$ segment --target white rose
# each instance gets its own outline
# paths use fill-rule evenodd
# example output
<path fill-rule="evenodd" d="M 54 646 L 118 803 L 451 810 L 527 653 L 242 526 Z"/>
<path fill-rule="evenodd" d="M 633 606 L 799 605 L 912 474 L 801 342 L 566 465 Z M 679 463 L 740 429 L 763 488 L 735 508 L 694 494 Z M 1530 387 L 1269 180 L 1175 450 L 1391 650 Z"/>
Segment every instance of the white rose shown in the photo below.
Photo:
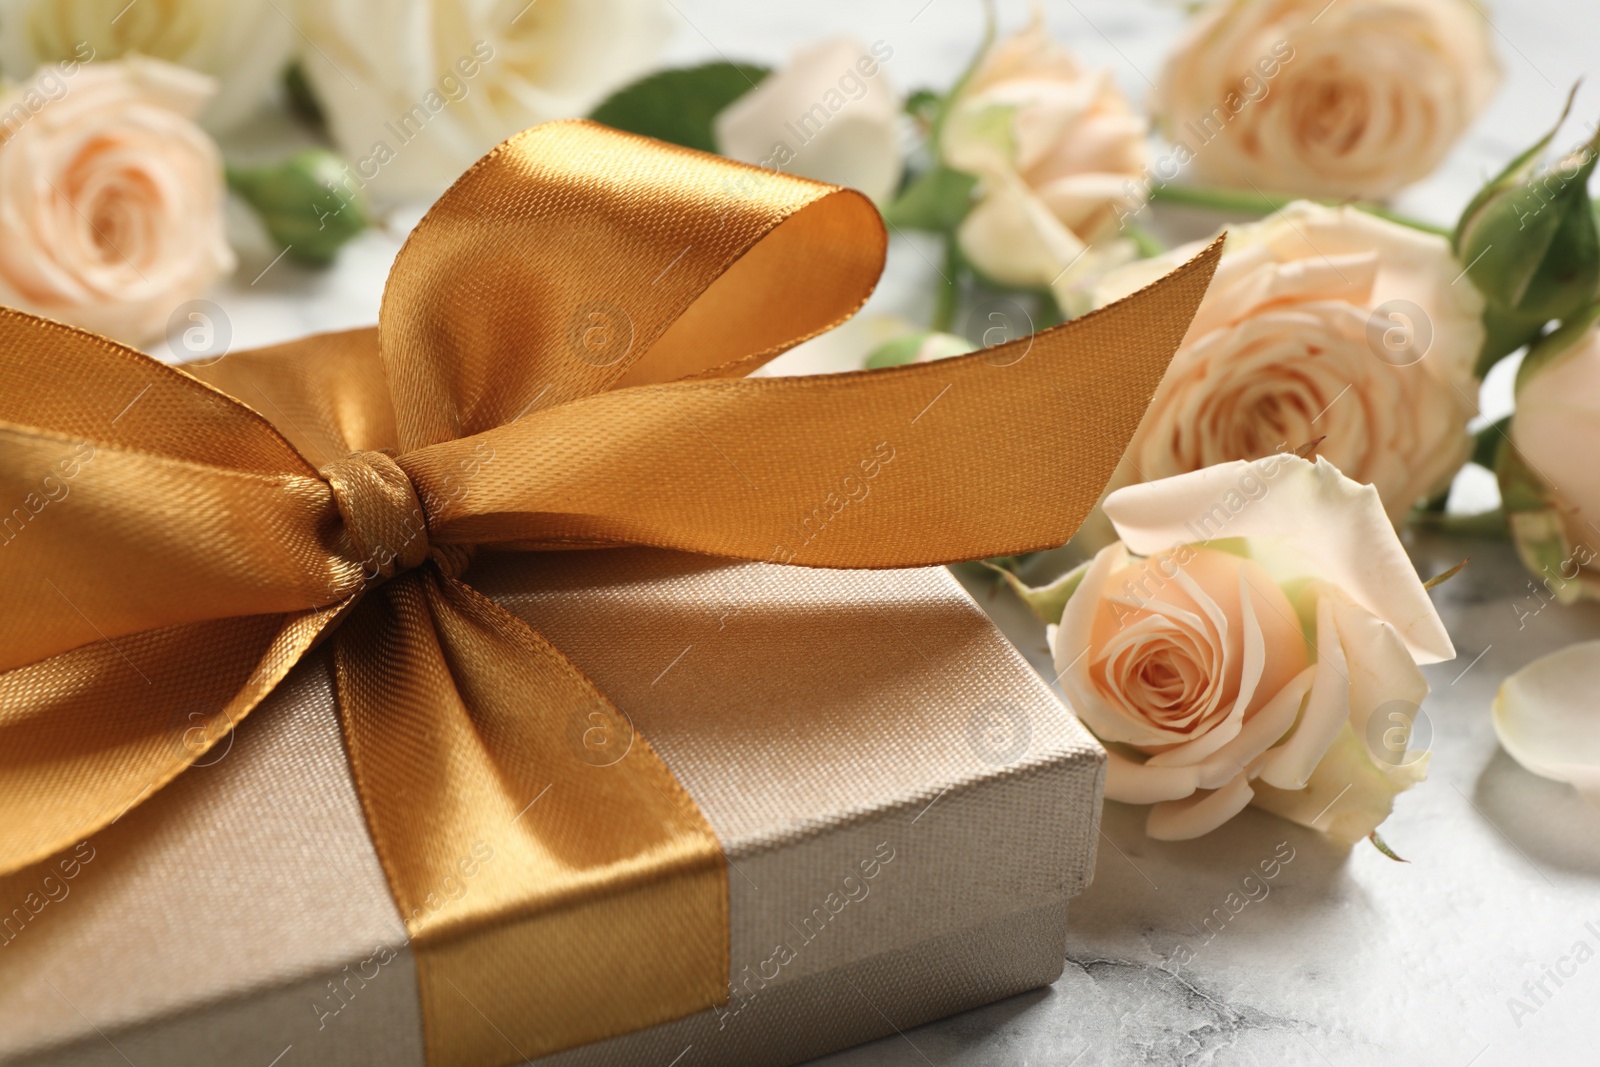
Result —
<path fill-rule="evenodd" d="M 1152 104 L 1161 130 L 1201 180 L 1307 196 L 1381 198 L 1432 172 L 1487 102 L 1501 78 L 1487 17 L 1473 0 L 1216 0 L 1204 5 L 1163 70 Z"/>
<path fill-rule="evenodd" d="M 1050 39 L 1039 16 L 1027 29 L 997 44 L 984 59 L 954 105 L 942 131 L 941 152 L 947 165 L 980 178 L 980 198 L 957 232 L 963 253 L 984 275 L 1010 287 L 1041 288 L 1107 265 L 1104 252 L 1088 253 L 1088 245 L 1107 242 L 1118 233 L 1120 216 L 1141 206 L 1144 188 L 1139 179 L 1147 160 L 1146 125 L 1115 86 L 1107 70 L 1085 71 L 1065 48 Z M 1118 250 L 1119 258 L 1129 258 L 1131 251 Z"/>
<path fill-rule="evenodd" d="M 1424 777 L 1427 756 L 1408 749 L 1410 723 L 1429 689 L 1416 665 L 1453 658 L 1452 644 L 1371 488 L 1353 483 L 1328 464 L 1281 456 L 1237 462 L 1119 490 L 1104 505 L 1122 540 L 1103 549 L 1081 572 L 1050 643 L 1068 705 L 1108 747 L 1107 799 L 1152 805 L 1146 828 L 1151 837 L 1180 840 L 1209 832 L 1251 803 L 1346 842 L 1359 841 L 1388 816 L 1394 796 Z"/>
<path fill-rule="evenodd" d="M 0 301 L 137 345 L 160 335 L 173 311 L 235 265 L 223 228 L 223 164 L 212 140 L 191 120 L 208 98 L 212 83 L 208 77 L 155 60 L 134 57 L 124 61 L 43 67 L 31 81 L 0 94 L 0 132 L 9 132 L 0 143 Z"/>
<path fill-rule="evenodd" d="M 903 164 L 900 130 L 901 102 L 882 66 L 893 57 L 893 49 L 883 41 L 875 42 L 870 51 L 848 38 L 834 38 L 795 52 L 788 66 L 773 73 L 718 114 L 713 126 L 719 149 L 730 158 L 860 190 L 881 205 L 893 196 L 898 186 Z"/>
<path fill-rule="evenodd" d="M 217 91 L 199 117 L 209 128 L 221 130 L 238 124 L 256 109 L 290 59 L 295 34 L 288 16 L 275 0 L 165 0 L 161 3 L 130 3 L 126 0 L 0 0 L 0 67 L 13 79 L 29 75 L 41 64 L 72 60 L 111 60 L 130 55 L 144 55 L 196 70 L 217 80 Z"/>
<path fill-rule="evenodd" d="M 352 162 L 352 175 L 375 196 L 388 200 L 435 197 L 494 145 L 542 121 L 584 115 L 609 92 L 642 73 L 674 26 L 661 0 L 540 0 L 527 6 L 444 0 L 297 0 L 297 21 L 304 35 L 302 61 L 340 149 Z"/>
<path fill-rule="evenodd" d="M 1317 451 L 1351 478 L 1376 487 L 1392 520 L 1399 523 L 1415 503 L 1446 486 L 1469 453 L 1468 420 L 1475 414 L 1478 385 L 1471 368 L 1484 339 L 1481 295 L 1465 281 L 1446 241 L 1359 211 L 1298 202 L 1258 223 L 1230 228 L 1220 267 L 1127 453 L 1118 482 L 1153 480 L 1227 461 L 1255 458 L 1324 438 Z M 1119 269 L 1083 288 L 1070 302 L 1101 307 L 1141 287 L 1198 251 L 1201 242 Z"/>

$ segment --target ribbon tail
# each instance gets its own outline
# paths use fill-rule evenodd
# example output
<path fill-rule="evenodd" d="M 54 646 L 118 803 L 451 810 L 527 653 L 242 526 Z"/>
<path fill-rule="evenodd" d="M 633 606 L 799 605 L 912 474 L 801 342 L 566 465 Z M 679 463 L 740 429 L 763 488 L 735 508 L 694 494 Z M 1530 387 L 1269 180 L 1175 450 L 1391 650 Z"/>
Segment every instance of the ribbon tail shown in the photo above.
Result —
<path fill-rule="evenodd" d="M 715 835 L 687 794 L 627 719 L 563 655 L 521 620 L 429 564 L 370 592 L 333 637 L 338 697 L 354 774 L 378 853 L 416 952 L 430 1064 L 517 1062 L 703 1010 L 726 997 L 729 964 L 726 870 Z"/>
<path fill-rule="evenodd" d="M 59 852 L 116 820 L 186 769 L 212 755 L 233 729 L 278 683 L 340 613 L 339 607 L 293 615 L 239 617 L 177 626 L 99 641 L 0 674 L 0 835 L 0 874 L 12 872 Z"/>

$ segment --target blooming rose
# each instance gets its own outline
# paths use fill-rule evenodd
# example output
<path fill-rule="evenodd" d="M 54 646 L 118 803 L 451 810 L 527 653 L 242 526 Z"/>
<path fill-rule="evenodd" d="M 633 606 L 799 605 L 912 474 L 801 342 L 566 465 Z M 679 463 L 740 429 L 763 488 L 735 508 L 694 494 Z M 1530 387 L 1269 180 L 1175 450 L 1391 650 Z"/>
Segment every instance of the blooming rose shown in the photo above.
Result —
<path fill-rule="evenodd" d="M 137 345 L 159 336 L 174 309 L 233 268 L 234 260 L 223 231 L 223 167 L 215 145 L 192 120 L 210 94 L 210 78 L 155 60 L 133 57 L 120 62 L 45 66 L 33 79 L 0 96 L 0 250 L 0 301 Z"/>
<path fill-rule="evenodd" d="M 772 74 L 717 115 L 713 126 L 720 151 L 735 159 L 861 190 L 878 203 L 886 202 L 897 190 L 903 163 L 900 133 L 901 103 L 881 67 L 894 53 L 886 42 L 875 42 L 870 52 L 847 38 L 834 38 L 797 51 L 789 66 Z"/>
<path fill-rule="evenodd" d="M 1470 451 L 1467 421 L 1475 414 L 1478 385 L 1471 368 L 1483 341 L 1482 298 L 1470 284 L 1452 284 L 1461 274 L 1446 241 L 1350 208 L 1328 208 L 1300 201 L 1259 223 L 1231 228 L 1215 277 L 1128 451 L 1119 482 L 1156 479 L 1230 460 L 1255 458 L 1325 437 L 1318 451 L 1349 477 L 1376 487 L 1391 518 L 1398 523 L 1418 500 L 1446 487 Z M 1200 242 L 1111 272 L 1073 298 L 1100 307 L 1137 289 L 1196 254 Z"/>
<path fill-rule="evenodd" d="M 1104 244 L 1117 233 L 1119 216 L 1140 206 L 1140 188 L 1134 181 L 1147 163 L 1146 126 L 1113 83 L 1108 70 L 1084 71 L 1066 49 L 1049 39 L 1040 16 L 1025 30 L 994 46 L 955 102 L 941 134 L 941 152 L 947 165 L 980 177 L 980 198 L 957 231 L 962 252 L 983 274 L 1007 286 L 1048 288 L 1072 267 L 1074 277 L 1106 263 L 1103 253 L 1085 254 L 1089 244 Z"/>
<path fill-rule="evenodd" d="M 1490 46 L 1491 25 L 1471 0 L 1283 0 L 1211 0 L 1201 10 L 1163 70 L 1152 104 L 1161 130 L 1202 180 L 1309 196 L 1381 198 L 1432 172 L 1486 103 L 1499 82 L 1500 68 Z"/>
<path fill-rule="evenodd" d="M 1151 805 L 1147 833 L 1161 839 L 1191 838 L 1212 830 L 1251 803 L 1350 843 L 1367 835 L 1390 813 L 1393 797 L 1425 776 L 1426 754 L 1406 751 L 1410 722 L 1429 689 L 1416 665 L 1453 658 L 1452 643 L 1370 487 L 1357 485 L 1325 462 L 1280 455 L 1251 463 L 1239 461 L 1117 491 L 1103 505 L 1122 540 L 1103 549 L 1083 568 L 1050 643 L 1069 706 L 1108 747 L 1107 798 Z"/>
<path fill-rule="evenodd" d="M 165 0 L 161 3 L 130 4 L 127 0 L 0 0 L 0 68 L 13 78 L 31 74 L 37 66 L 74 59 L 113 59 L 136 54 L 160 59 L 210 75 L 218 81 L 217 91 L 200 115 L 203 122 L 213 129 L 227 128 L 247 117 L 258 106 L 290 58 L 294 33 L 288 17 L 274 0 Z"/>
<path fill-rule="evenodd" d="M 1600 597 L 1600 467 L 1595 458 L 1600 455 L 1600 331 L 1594 310 L 1549 335 L 1531 350 L 1519 370 L 1509 438 L 1516 448 L 1504 450 L 1499 464 L 1503 501 L 1512 535 L 1524 563 L 1543 583 L 1539 597 L 1572 603 L 1581 596 Z"/>
<path fill-rule="evenodd" d="M 332 133 L 361 184 L 380 199 L 435 197 L 494 145 L 534 124 L 587 113 L 605 94 L 642 72 L 674 26 L 660 0 L 544 0 L 525 6 L 431 0 L 297 0 L 297 22 L 306 39 L 301 61 L 327 116 Z"/>

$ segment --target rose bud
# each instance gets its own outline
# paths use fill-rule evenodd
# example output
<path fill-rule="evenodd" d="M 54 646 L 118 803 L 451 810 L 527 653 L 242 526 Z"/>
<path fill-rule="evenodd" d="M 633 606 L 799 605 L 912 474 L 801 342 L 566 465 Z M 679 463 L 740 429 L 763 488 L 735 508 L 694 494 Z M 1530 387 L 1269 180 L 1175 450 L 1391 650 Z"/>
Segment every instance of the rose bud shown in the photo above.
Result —
<path fill-rule="evenodd" d="M 1600 243 L 1587 192 L 1588 180 L 1596 165 L 1596 138 L 1565 156 L 1552 168 L 1542 171 L 1538 165 L 1560 126 L 1555 127 L 1479 191 L 1463 213 L 1453 236 L 1453 247 L 1475 286 L 1484 294 L 1491 308 L 1485 320 L 1489 335 L 1483 357 L 1489 363 L 1535 337 L 1544 322 L 1568 318 L 1593 302 L 1600 279 Z"/>
<path fill-rule="evenodd" d="M 1600 569 L 1596 546 L 1600 544 L 1600 473 L 1592 460 L 1600 435 L 1600 308 L 1593 308 L 1541 339 L 1530 351 L 1517 371 L 1515 410 L 1494 459 L 1509 530 L 1522 560 L 1533 577 L 1516 606 L 1519 619 L 1538 612 L 1547 602 L 1571 603 L 1583 597 L 1600 597 Z"/>
<path fill-rule="evenodd" d="M 348 166 L 339 156 L 324 149 L 306 149 L 280 163 L 251 168 L 228 168 L 228 184 L 252 206 L 271 237 L 286 248 L 289 256 L 306 263 L 325 265 L 332 261 L 341 247 L 370 225 L 366 200 L 359 186 L 349 180 Z"/>

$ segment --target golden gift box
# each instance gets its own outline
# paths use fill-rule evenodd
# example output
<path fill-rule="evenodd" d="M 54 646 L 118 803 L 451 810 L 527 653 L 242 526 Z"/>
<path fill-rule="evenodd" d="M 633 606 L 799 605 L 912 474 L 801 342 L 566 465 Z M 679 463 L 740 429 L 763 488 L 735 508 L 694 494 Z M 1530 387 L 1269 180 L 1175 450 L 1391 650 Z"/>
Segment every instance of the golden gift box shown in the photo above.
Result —
<path fill-rule="evenodd" d="M 178 372 L 99 337 L 0 311 L 0 490 L 30 517 L 0 555 L 0 953 L 0 1054 L 9 1062 L 603 1063 L 787 1063 L 1048 982 L 1061 970 L 1066 901 L 1087 882 L 1098 812 L 1100 752 L 938 563 L 1034 550 L 1068 538 L 1103 487 L 1205 289 L 1218 248 L 1117 305 L 1010 345 L 938 363 L 818 378 L 743 378 L 749 370 L 855 312 L 881 269 L 885 238 L 875 209 L 858 195 L 576 122 L 533 128 L 480 160 L 431 210 L 396 258 L 377 329 L 327 335 Z M 35 511 L 42 477 L 66 489 Z"/>

